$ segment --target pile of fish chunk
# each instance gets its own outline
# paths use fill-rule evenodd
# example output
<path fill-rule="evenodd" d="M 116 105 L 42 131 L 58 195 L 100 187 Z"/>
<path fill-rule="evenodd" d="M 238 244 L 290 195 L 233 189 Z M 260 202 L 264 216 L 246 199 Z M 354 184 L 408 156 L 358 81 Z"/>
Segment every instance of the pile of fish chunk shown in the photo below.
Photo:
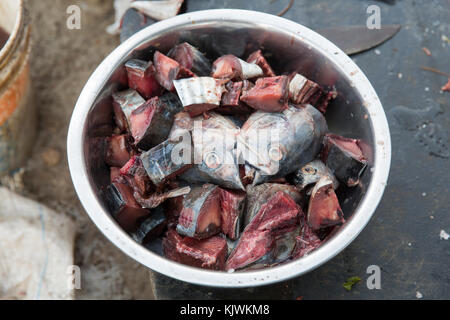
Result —
<path fill-rule="evenodd" d="M 245 61 L 233 55 L 209 58 L 191 44 L 181 42 L 165 54 L 155 51 L 152 62 L 134 59 L 125 64 L 128 88 L 113 94 L 114 134 L 96 140 L 95 150 L 110 169 L 110 184 L 102 189 L 102 195 L 117 223 L 140 243 L 146 245 L 159 239 L 165 256 L 173 261 L 200 268 L 231 271 L 265 268 L 297 259 L 316 249 L 346 221 L 335 192 L 340 184 L 346 188 L 356 186 L 367 163 L 360 140 L 347 138 L 329 133 L 325 116 L 329 103 L 337 96 L 333 88 L 325 88 L 297 73 L 277 76 L 260 49 L 250 55 Z"/>

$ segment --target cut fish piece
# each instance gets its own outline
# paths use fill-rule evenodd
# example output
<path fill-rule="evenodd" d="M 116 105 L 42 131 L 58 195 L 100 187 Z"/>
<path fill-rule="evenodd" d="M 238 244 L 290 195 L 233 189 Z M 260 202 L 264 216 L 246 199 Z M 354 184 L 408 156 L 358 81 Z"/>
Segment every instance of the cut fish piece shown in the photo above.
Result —
<path fill-rule="evenodd" d="M 148 215 L 150 211 L 141 207 L 136 201 L 133 196 L 133 192 L 131 188 L 125 184 L 117 182 L 114 182 L 106 188 L 103 193 L 106 202 L 112 215 L 117 221 L 121 227 L 128 231 L 133 231 L 137 228 L 137 223 L 139 219 Z"/>
<path fill-rule="evenodd" d="M 152 185 L 150 180 L 146 172 L 142 162 L 139 156 L 133 156 L 120 170 L 119 174 L 127 181 L 128 185 L 132 187 L 134 192 L 138 192 L 142 197 L 147 197 L 152 190 Z"/>
<path fill-rule="evenodd" d="M 174 91 L 174 86 L 173 81 L 178 79 L 185 78 L 194 77 L 195 75 L 189 70 L 183 67 L 176 61 L 157 51 L 156 51 L 154 55 L 154 64 L 156 71 L 156 78 L 159 84 L 163 87 L 169 91 Z"/>
<path fill-rule="evenodd" d="M 250 224 L 254 217 L 260 212 L 262 207 L 275 193 L 279 192 L 283 192 L 291 197 L 295 202 L 301 206 L 303 205 L 304 199 L 303 195 L 293 186 L 288 184 L 266 183 L 256 186 L 249 185 L 246 190 L 247 192 L 247 199 L 245 213 L 244 227 Z"/>
<path fill-rule="evenodd" d="M 196 165 L 181 175 L 182 179 L 191 183 L 212 183 L 227 188 L 245 190 L 241 182 L 239 168 L 237 161 L 235 146 L 236 142 L 236 136 L 239 130 L 231 120 L 216 113 L 210 111 L 208 119 L 197 118 L 194 124 L 194 129 L 192 135 L 195 156 L 194 159 Z"/>
<path fill-rule="evenodd" d="M 209 76 L 211 72 L 211 65 L 210 61 L 206 58 L 204 54 L 199 51 L 198 49 L 186 42 L 177 45 L 169 51 L 168 56 L 176 61 L 183 67 L 191 71 L 195 74 L 199 76 Z"/>
<path fill-rule="evenodd" d="M 189 194 L 185 196 L 177 227 L 177 232 L 182 235 L 194 238 L 201 239 L 207 238 L 219 233 L 221 230 L 221 219 L 220 192 L 220 188 L 210 184 L 206 184 L 201 187 L 193 188 Z"/>
<path fill-rule="evenodd" d="M 199 115 L 205 112 L 218 107 L 221 101 L 223 93 L 226 91 L 224 82 L 210 77 L 196 77 L 185 79 L 172 81 L 180 99 L 185 109 L 192 117 Z"/>
<path fill-rule="evenodd" d="M 280 112 L 287 109 L 289 97 L 289 80 L 287 76 L 279 76 L 277 77 L 271 77 L 261 78 L 257 80 L 255 86 L 251 89 L 247 91 L 241 96 L 241 100 L 248 104 L 252 108 L 268 112 Z"/>
<path fill-rule="evenodd" d="M 157 208 L 152 210 L 148 217 L 140 224 L 136 231 L 131 234 L 134 240 L 139 243 L 144 244 L 150 242 L 154 240 L 162 234 L 164 230 L 167 225 L 167 219 L 161 206 Z"/>
<path fill-rule="evenodd" d="M 237 80 L 242 80 L 255 78 L 260 77 L 264 75 L 263 70 L 257 65 L 253 63 L 249 63 L 244 61 L 233 55 L 226 55 L 219 58 L 213 63 L 212 70 L 212 77 L 220 79 Z"/>
<path fill-rule="evenodd" d="M 248 114 L 255 110 L 253 109 L 241 101 L 240 99 L 242 92 L 248 91 L 253 85 L 249 80 L 243 80 L 245 81 L 233 82 L 228 82 L 225 87 L 227 91 L 223 94 L 221 103 L 220 107 L 215 110 L 221 114 L 227 115 Z"/>
<path fill-rule="evenodd" d="M 248 63 L 255 64 L 259 66 L 263 71 L 265 77 L 275 77 L 276 75 L 272 68 L 269 64 L 266 59 L 263 55 L 261 50 L 257 50 L 250 55 L 247 60 Z"/>
<path fill-rule="evenodd" d="M 123 135 L 114 135 L 107 138 L 107 149 L 105 159 L 106 164 L 110 166 L 117 167 L 122 167 L 127 163 L 134 153 L 131 146 L 131 137 L 125 134 Z"/>
<path fill-rule="evenodd" d="M 222 220 L 222 233 L 232 240 L 239 238 L 244 217 L 243 218 L 245 204 L 246 194 L 245 192 L 226 189 L 220 189 L 220 197 Z"/>
<path fill-rule="evenodd" d="M 343 182 L 349 187 L 353 187 L 359 184 L 360 177 L 367 165 L 367 160 L 360 147 L 361 141 L 357 139 L 345 138 L 341 136 L 331 134 L 327 134 L 324 139 L 324 149 L 322 153 L 322 159 L 327 166 L 332 170 L 336 177 L 338 179 Z"/>
<path fill-rule="evenodd" d="M 238 244 L 229 257 L 226 264 L 226 270 L 236 270 L 248 267 L 262 258 L 274 249 L 276 240 L 278 238 L 284 234 L 293 230 L 298 223 L 299 217 L 302 213 L 301 209 L 290 196 L 283 192 L 279 191 L 269 198 L 267 202 L 262 207 L 260 211 L 246 227 Z"/>
<path fill-rule="evenodd" d="M 196 267 L 214 270 L 224 270 L 227 251 L 227 242 L 224 237 L 218 236 L 214 236 L 208 239 L 200 240 L 181 236 L 174 230 L 169 230 L 166 237 L 163 240 L 163 248 L 166 258 L 177 262 Z"/>
<path fill-rule="evenodd" d="M 325 118 L 318 110 L 308 104 L 297 108 L 291 106 L 282 113 L 270 113 L 259 111 L 252 114 L 242 128 L 238 136 L 237 145 L 238 152 L 248 164 L 257 169 L 253 183 L 255 185 L 265 182 L 271 179 L 283 177 L 295 171 L 298 166 L 302 166 L 315 159 L 322 146 L 321 142 L 325 134 L 328 130 Z"/>
<path fill-rule="evenodd" d="M 316 107 L 320 111 L 325 115 L 329 102 L 337 97 L 337 92 L 333 90 L 331 91 L 327 91 L 316 83 L 306 78 L 300 74 L 295 73 L 290 76 L 291 80 L 289 86 L 289 96 L 292 102 L 296 104 L 310 104 Z"/>
<path fill-rule="evenodd" d="M 333 173 L 322 161 L 318 160 L 314 160 L 295 172 L 294 183 L 299 190 L 303 190 L 306 187 L 319 181 L 322 177 L 326 176 L 333 181 L 333 188 L 336 189 L 338 188 L 339 184 Z"/>
<path fill-rule="evenodd" d="M 151 61 L 147 62 L 142 60 L 137 59 L 133 59 L 128 61 L 125 65 L 126 71 L 127 69 L 128 83 L 129 87 L 136 90 L 139 94 L 147 100 L 155 96 L 162 94 L 162 89 L 155 77 L 156 70 L 153 65 Z"/>
<path fill-rule="evenodd" d="M 177 156 L 183 152 L 183 148 L 182 143 L 176 143 L 169 141 L 165 141 L 146 152 L 144 152 L 140 157 L 145 169 L 152 183 L 158 186 L 175 176 L 180 174 L 191 166 L 192 166 L 193 160 L 191 156 L 187 160 L 182 156 Z M 189 144 L 188 148 L 191 148 L 190 143 Z"/>
<path fill-rule="evenodd" d="M 131 89 L 113 94 L 113 107 L 115 118 L 115 122 L 119 129 L 123 132 L 127 131 L 129 127 L 129 120 L 131 113 L 145 103 L 145 101 L 139 94 L 136 90 L 132 89 Z"/>
<path fill-rule="evenodd" d="M 328 227 L 342 224 L 345 222 L 341 208 L 337 197 L 333 188 L 333 181 L 324 175 L 316 184 L 313 190 L 310 198 L 307 216 L 307 220 L 309 225 L 313 230 L 317 230 Z"/>
<path fill-rule="evenodd" d="M 155 97 L 149 100 L 131 114 L 130 119 L 130 124 L 131 132 L 135 141 L 135 145 L 142 150 L 147 150 L 152 147 L 161 143 L 166 140 L 170 132 L 173 122 L 173 118 L 175 114 L 183 110 L 181 103 L 177 97 L 173 93 L 168 93 L 160 97 Z"/>

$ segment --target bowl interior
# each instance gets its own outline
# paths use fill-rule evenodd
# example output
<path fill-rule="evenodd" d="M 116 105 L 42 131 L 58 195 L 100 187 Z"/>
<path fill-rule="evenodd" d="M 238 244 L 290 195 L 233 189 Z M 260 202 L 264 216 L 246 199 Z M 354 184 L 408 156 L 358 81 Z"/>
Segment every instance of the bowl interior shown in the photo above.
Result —
<path fill-rule="evenodd" d="M 371 164 L 363 173 L 361 186 L 345 190 L 338 195 L 347 221 L 354 219 L 353 214 L 364 198 L 371 183 L 373 171 L 371 168 L 375 151 L 375 136 L 370 114 L 361 92 L 350 75 L 348 69 L 344 70 L 342 65 L 335 62 L 333 55 L 343 55 L 342 51 L 324 53 L 320 43 L 325 41 L 322 37 L 312 38 L 310 33 L 305 36 L 300 32 L 294 32 L 261 22 L 221 20 L 215 21 L 189 19 L 188 22 L 173 25 L 169 28 L 160 28 L 151 33 L 149 29 L 141 33 L 141 39 L 133 49 L 122 49 L 119 61 L 115 61 L 116 67 L 108 74 L 97 91 L 95 101 L 88 112 L 87 119 L 83 124 L 83 142 L 85 166 L 92 190 L 105 211 L 108 209 L 99 191 L 110 183 L 109 171 L 103 160 L 98 158 L 98 154 L 91 142 L 95 137 L 112 135 L 113 125 L 112 101 L 111 94 L 116 91 L 127 88 L 126 75 L 124 65 L 131 58 L 151 59 L 155 50 L 165 53 L 176 44 L 187 41 L 201 50 L 212 60 L 224 54 L 230 53 L 243 58 L 256 49 L 262 49 L 275 71 L 279 74 L 298 72 L 321 85 L 334 86 L 338 92 L 338 98 L 330 105 L 326 117 L 331 132 L 360 139 L 366 144 Z M 162 255 L 160 244 L 156 242 L 148 247 L 152 252 Z M 126 48 L 132 38 L 121 46 Z M 338 252 L 331 252 L 328 256 L 333 257 Z M 337 237 L 344 227 L 333 236 Z"/>

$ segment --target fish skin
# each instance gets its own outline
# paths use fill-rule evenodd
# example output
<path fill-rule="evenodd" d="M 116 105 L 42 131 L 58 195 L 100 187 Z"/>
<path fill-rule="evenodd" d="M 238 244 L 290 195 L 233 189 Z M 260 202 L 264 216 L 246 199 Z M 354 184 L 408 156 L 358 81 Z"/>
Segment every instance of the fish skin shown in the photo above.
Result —
<path fill-rule="evenodd" d="M 181 235 L 199 239 L 204 239 L 220 233 L 221 229 L 221 220 L 220 195 L 220 188 L 211 184 L 206 184 L 202 186 L 193 188 L 191 192 L 184 197 L 183 208 L 180 214 L 176 231 Z"/>
<path fill-rule="evenodd" d="M 252 113 L 254 109 L 250 107 L 240 100 L 242 93 L 248 91 L 254 84 L 247 80 L 235 82 L 231 81 L 227 83 L 225 87 L 227 91 L 223 94 L 221 102 L 220 107 L 215 110 L 217 112 L 224 115 L 244 115 Z"/>
<path fill-rule="evenodd" d="M 173 81 L 173 84 L 178 95 L 186 111 L 193 117 L 200 115 L 205 112 L 220 106 L 223 93 L 226 91 L 224 81 L 218 80 L 211 77 L 192 77 Z"/>
<path fill-rule="evenodd" d="M 329 178 L 333 181 L 333 188 L 336 189 L 338 188 L 339 184 L 332 171 L 320 160 L 315 160 L 310 162 L 295 172 L 294 183 L 299 190 L 302 190 L 308 186 L 315 183 L 319 181 L 321 177 L 325 176 Z"/>
<path fill-rule="evenodd" d="M 232 189 L 245 190 L 240 178 L 239 167 L 237 162 L 235 146 L 236 140 L 236 135 L 240 130 L 230 119 L 210 111 L 208 120 L 201 117 L 195 119 L 197 126 L 192 135 L 193 139 L 196 165 L 188 170 L 180 176 L 181 179 L 193 183 L 212 183 L 223 187 Z M 218 160 L 216 168 L 215 163 L 207 164 L 208 160 L 214 160 Z"/>
<path fill-rule="evenodd" d="M 129 186 L 133 187 L 133 191 L 139 193 L 140 196 L 145 197 L 149 195 L 152 190 L 152 185 L 150 180 L 139 156 L 135 155 L 123 167 L 119 169 L 118 178 L 122 178 L 126 180 Z M 112 176 L 111 180 L 113 183 L 116 179 Z M 113 174 L 113 170 L 111 170 L 111 174 Z"/>
<path fill-rule="evenodd" d="M 173 82 L 173 81 L 178 79 L 194 77 L 195 75 L 189 70 L 183 67 L 176 61 L 170 58 L 158 51 L 154 53 L 153 63 L 155 67 L 156 71 L 156 79 L 161 86 L 167 90 L 172 92 L 175 88 Z"/>
<path fill-rule="evenodd" d="M 175 94 L 169 92 L 161 96 L 152 98 L 137 109 L 133 111 L 130 117 L 130 128 L 135 140 L 135 145 L 140 149 L 146 151 L 155 146 L 165 141 L 168 137 L 174 121 L 174 116 L 184 109 L 181 102 Z"/>
<path fill-rule="evenodd" d="M 118 182 L 113 182 L 102 191 L 103 196 L 109 209 L 109 210 L 122 228 L 127 231 L 133 231 L 136 229 L 138 220 L 150 214 L 150 211 L 141 207 L 134 198 L 132 188 L 125 184 Z"/>
<path fill-rule="evenodd" d="M 225 238 L 221 236 L 215 236 L 205 239 L 200 240 L 179 235 L 174 229 L 168 231 L 166 236 L 163 240 L 163 249 L 165 257 L 171 260 L 187 265 L 200 268 L 215 270 L 225 270 L 225 262 L 228 250 L 227 246 L 227 242 Z"/>
<path fill-rule="evenodd" d="M 273 237 L 272 243 L 270 245 L 271 249 L 263 256 L 256 261 L 241 270 L 256 270 L 276 266 L 291 259 L 297 247 L 297 235 L 299 234 L 300 226 L 291 226 L 281 230 L 276 233 Z"/>
<path fill-rule="evenodd" d="M 148 151 L 141 154 L 140 158 L 149 177 L 153 184 L 157 186 L 161 185 L 164 182 L 180 174 L 191 166 L 193 162 L 192 158 L 187 161 L 180 159 L 180 163 L 176 163 L 172 161 L 172 152 L 177 152 L 173 150 L 179 147 L 179 143 L 167 140 L 162 143 L 154 147 Z"/>
<path fill-rule="evenodd" d="M 254 87 L 247 91 L 241 96 L 241 100 L 254 109 L 269 112 L 280 112 L 288 108 L 289 96 L 289 78 L 286 76 L 279 76 L 275 77 L 258 78 Z"/>
<path fill-rule="evenodd" d="M 250 224 L 246 226 L 238 244 L 227 260 L 226 265 L 226 270 L 236 270 L 245 268 L 256 262 L 274 249 L 275 240 L 281 235 L 288 231 L 292 231 L 296 227 L 299 217 L 302 213 L 301 209 L 290 196 L 283 192 L 279 191 L 269 198 L 266 203 L 262 206 L 260 211 L 253 219 Z"/>
<path fill-rule="evenodd" d="M 263 54 L 261 50 L 258 50 L 249 55 L 249 56 L 247 60 L 248 63 L 252 63 L 258 65 L 263 71 L 265 77 L 275 77 L 276 75 L 272 68 L 267 61 Z"/>
<path fill-rule="evenodd" d="M 212 71 L 211 76 L 215 78 L 221 79 L 232 80 L 243 80 L 255 78 L 260 77 L 264 75 L 263 70 L 256 64 L 247 62 L 242 60 L 234 55 L 229 54 L 218 58 L 212 65 Z"/>
<path fill-rule="evenodd" d="M 132 89 L 127 90 L 115 93 L 112 95 L 113 101 L 113 108 L 115 119 L 116 124 L 122 132 L 126 132 L 129 128 L 129 120 L 131 113 L 145 103 L 145 101 L 136 90 Z"/>
<path fill-rule="evenodd" d="M 283 177 L 293 172 L 300 166 L 302 166 L 315 159 L 321 148 L 323 138 L 328 129 L 325 119 L 321 113 L 311 105 L 305 105 L 303 106 L 291 106 L 282 113 L 270 113 L 259 111 L 251 115 L 242 128 L 238 137 L 237 146 L 238 153 L 249 164 L 257 169 L 253 183 L 255 185 L 261 184 L 271 179 Z M 256 141 L 255 136 L 261 141 Z M 269 156 L 273 150 L 272 157 Z M 282 157 L 279 161 L 277 157 Z"/>
<path fill-rule="evenodd" d="M 192 71 L 195 74 L 201 77 L 208 76 L 211 74 L 211 70 L 212 66 L 210 61 L 206 57 L 205 55 L 196 48 L 190 44 L 186 42 L 177 45 L 169 51 L 168 56 L 178 62 L 182 66 L 187 69 Z"/>
<path fill-rule="evenodd" d="M 303 206 L 304 196 L 298 191 L 296 187 L 287 184 L 266 183 L 256 186 L 249 185 L 246 189 L 247 193 L 246 205 L 245 212 L 244 227 L 248 226 L 256 215 L 260 212 L 262 206 L 276 193 L 281 191 L 291 197 L 295 202 L 301 206 Z"/>
<path fill-rule="evenodd" d="M 320 229 L 343 224 L 345 221 L 341 207 L 340 207 L 338 199 L 333 188 L 333 181 L 328 178 L 329 177 L 323 176 L 316 184 L 312 191 L 308 207 L 307 218 L 308 224 L 312 229 L 316 231 Z"/>
<path fill-rule="evenodd" d="M 147 100 L 155 96 L 161 95 L 163 90 L 155 78 L 156 70 L 153 65 L 152 61 L 149 62 L 137 59 L 130 59 L 125 65 L 126 70 L 127 72 L 128 84 L 130 88 L 135 90 L 143 97 Z"/>
<path fill-rule="evenodd" d="M 167 225 L 167 219 L 163 210 L 162 207 L 157 207 L 156 209 L 152 210 L 149 216 L 144 220 L 142 222 L 139 226 L 136 231 L 131 233 L 132 238 L 140 244 L 144 244 L 149 242 L 157 238 L 163 233 L 164 229 Z"/>
<path fill-rule="evenodd" d="M 323 143 L 324 145 L 324 149 L 322 153 L 322 160 L 332 171 L 338 180 L 342 181 L 349 187 L 353 187 L 359 184 L 360 177 L 367 166 L 368 162 L 360 147 L 361 141 L 357 139 L 345 138 L 341 136 L 331 134 L 327 134 L 324 139 Z"/>

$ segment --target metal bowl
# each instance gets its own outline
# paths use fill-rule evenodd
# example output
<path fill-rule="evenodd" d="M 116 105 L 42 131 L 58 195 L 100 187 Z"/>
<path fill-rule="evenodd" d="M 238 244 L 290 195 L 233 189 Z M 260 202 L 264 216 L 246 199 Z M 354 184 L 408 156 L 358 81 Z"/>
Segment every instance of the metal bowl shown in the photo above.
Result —
<path fill-rule="evenodd" d="M 363 73 L 351 59 L 331 42 L 306 27 L 280 17 L 252 11 L 220 9 L 195 12 L 181 15 L 155 24 L 137 33 L 112 52 L 101 64 L 93 74 L 82 91 L 73 113 L 68 134 L 68 156 L 71 175 L 77 193 L 89 216 L 106 237 L 124 252 L 150 269 L 170 277 L 195 284 L 220 287 L 244 287 L 264 285 L 299 276 L 312 270 L 334 257 L 353 241 L 369 221 L 381 198 L 387 181 L 390 166 L 391 152 L 390 134 L 384 110 L 374 89 Z M 109 175 L 106 165 L 98 157 L 90 142 L 94 137 L 110 134 L 112 125 L 111 93 L 126 87 L 124 63 L 131 58 L 150 58 L 155 49 L 165 52 L 176 44 L 188 40 L 212 57 L 230 53 L 242 57 L 259 47 L 271 54 L 270 61 L 278 73 L 297 71 L 322 85 L 335 85 L 339 93 L 338 99 L 330 106 L 327 119 L 331 132 L 362 139 L 366 143 L 371 162 L 363 174 L 361 186 L 349 189 L 341 203 L 347 222 L 336 234 L 319 248 L 301 259 L 276 267 L 255 271 L 229 273 L 204 270 L 180 264 L 166 259 L 156 246 L 149 249 L 135 242 L 116 222 L 109 213 L 100 194 L 101 187 L 109 184 Z"/>

